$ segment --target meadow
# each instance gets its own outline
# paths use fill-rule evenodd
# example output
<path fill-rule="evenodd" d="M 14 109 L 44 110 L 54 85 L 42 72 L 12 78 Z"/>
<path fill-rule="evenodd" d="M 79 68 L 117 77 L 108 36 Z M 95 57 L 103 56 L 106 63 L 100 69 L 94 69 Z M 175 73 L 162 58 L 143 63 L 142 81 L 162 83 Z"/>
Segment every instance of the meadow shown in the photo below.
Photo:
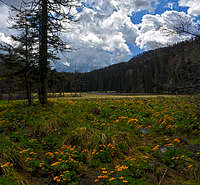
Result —
<path fill-rule="evenodd" d="M 50 105 L 46 106 L 42 106 L 36 100 L 32 106 L 28 106 L 25 101 L 0 101 L 0 185 L 60 185 L 64 184 L 73 185 L 120 185 L 124 184 L 135 185 L 200 185 L 200 96 L 143 96 L 131 97 L 105 96 L 91 95 L 90 97 L 62 98 L 58 98 L 50 99 Z"/>

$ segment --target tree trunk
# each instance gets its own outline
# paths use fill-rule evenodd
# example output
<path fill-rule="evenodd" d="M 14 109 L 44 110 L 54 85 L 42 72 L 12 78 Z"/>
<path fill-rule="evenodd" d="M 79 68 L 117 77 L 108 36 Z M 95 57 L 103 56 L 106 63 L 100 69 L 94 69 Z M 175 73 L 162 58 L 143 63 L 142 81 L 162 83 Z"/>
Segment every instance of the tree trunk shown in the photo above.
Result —
<path fill-rule="evenodd" d="M 28 104 L 30 105 L 32 104 L 31 89 L 29 77 L 29 70 L 26 69 L 24 76 L 25 80 L 26 92 L 26 99 L 28 100 Z M 25 42 L 26 46 L 26 66 L 28 69 L 29 63 L 29 56 L 28 41 L 28 26 L 26 22 L 26 29 L 25 27 L 26 33 L 26 44 Z"/>
<path fill-rule="evenodd" d="M 40 81 L 39 98 L 40 103 L 42 104 L 46 104 L 48 103 L 47 96 L 47 77 L 48 69 L 47 48 L 47 33 L 48 15 L 47 4 L 47 0 L 42 0 L 42 7 L 40 27 L 40 38 L 39 55 L 39 63 Z"/>
<path fill-rule="evenodd" d="M 29 82 L 28 72 L 25 72 L 25 78 L 26 92 L 26 97 L 28 101 L 28 104 L 31 105 L 32 103 L 31 89 L 30 80 Z"/>

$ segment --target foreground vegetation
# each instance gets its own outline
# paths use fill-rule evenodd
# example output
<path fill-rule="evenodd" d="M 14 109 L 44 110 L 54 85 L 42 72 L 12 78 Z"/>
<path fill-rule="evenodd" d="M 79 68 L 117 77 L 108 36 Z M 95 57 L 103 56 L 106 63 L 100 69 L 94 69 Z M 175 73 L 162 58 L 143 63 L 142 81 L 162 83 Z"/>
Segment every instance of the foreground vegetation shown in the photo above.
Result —
<path fill-rule="evenodd" d="M 196 185 L 200 184 L 200 109 L 200 98 L 197 96 L 189 97 L 147 97 L 123 99 L 89 99 L 85 98 L 72 100 L 66 99 L 52 99 L 50 106 L 43 106 L 35 102 L 32 106 L 28 106 L 22 101 L 13 101 L 11 104 L 4 101 L 0 101 L 0 184 L 5 185 L 28 185 L 69 184 L 79 184 L 83 185 L 92 184 L 111 184 L 150 185 L 160 184 L 171 185 Z"/>

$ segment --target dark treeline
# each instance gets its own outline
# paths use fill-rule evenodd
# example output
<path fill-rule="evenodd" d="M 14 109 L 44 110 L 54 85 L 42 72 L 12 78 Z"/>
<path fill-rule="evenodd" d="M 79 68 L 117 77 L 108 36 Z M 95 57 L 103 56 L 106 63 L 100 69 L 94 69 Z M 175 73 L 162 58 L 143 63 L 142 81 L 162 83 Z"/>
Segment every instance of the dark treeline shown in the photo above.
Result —
<path fill-rule="evenodd" d="M 18 62 L 14 66 L 12 63 L 12 66 L 8 65 L 7 66 L 7 62 L 0 62 L 0 71 L 1 75 L 0 80 L 0 100 L 3 99 L 7 100 L 22 99 L 27 99 L 27 94 L 26 81 L 24 77 L 25 73 L 27 72 L 19 69 L 23 69 L 23 65 L 22 67 Z M 64 96 L 64 92 L 72 92 L 74 96 L 75 94 L 81 91 L 86 91 L 86 85 L 87 83 L 85 78 L 86 77 L 81 74 L 76 72 L 76 73 L 57 72 L 56 70 L 51 70 L 49 69 L 47 77 L 47 90 L 49 94 L 49 97 L 54 96 Z M 36 68 L 32 68 L 32 69 L 29 73 L 29 79 L 31 95 L 32 95 L 32 99 L 34 98 L 38 98 L 38 87 L 40 82 L 39 75 L 39 70 L 36 66 Z M 0 54 L 0 61 L 6 60 Z"/>
<path fill-rule="evenodd" d="M 125 62 L 117 64 L 87 73 L 56 73 L 58 76 L 61 75 L 63 80 L 64 81 L 57 79 L 55 91 L 60 91 L 61 87 L 63 87 L 63 91 L 114 91 L 121 92 L 144 93 L 190 93 L 194 94 L 200 92 L 200 40 L 196 39 L 197 40 L 192 40 L 183 42 L 170 47 L 162 48 L 146 52 L 132 59 L 128 62 Z"/>
<path fill-rule="evenodd" d="M 100 90 L 109 91 L 127 92 L 140 93 L 198 93 L 200 90 L 200 86 L 199 82 L 200 78 L 200 40 L 191 40 L 184 42 L 169 47 L 158 49 L 147 52 L 132 59 L 128 62 L 116 64 L 102 69 L 83 74 L 88 81 L 87 88 L 90 91 L 102 91 Z"/>
<path fill-rule="evenodd" d="M 200 40 L 191 40 L 184 42 L 169 47 L 158 49 L 146 52 L 130 60 L 131 61 L 117 64 L 87 73 L 77 73 L 79 72 L 72 73 L 58 72 L 55 70 L 49 70 L 48 75 L 48 92 L 53 93 L 58 93 L 62 95 L 66 92 L 100 91 L 114 91 L 121 92 L 144 93 L 199 93 L 200 89 Z M 16 74 L 14 73 L 22 68 L 20 64 L 12 65 L 12 68 L 5 66 L 2 61 L 0 69 L 1 74 L 10 73 L 15 74 L 9 77 L 1 77 L 0 82 L 0 98 L 6 97 L 12 99 L 19 99 L 26 98 L 26 91 L 24 77 L 23 73 Z M 36 94 L 38 90 L 39 77 L 37 67 L 30 72 L 31 79 L 30 83 L 31 87 L 31 92 Z M 0 60 L 4 60 L 3 56 L 0 56 Z"/>

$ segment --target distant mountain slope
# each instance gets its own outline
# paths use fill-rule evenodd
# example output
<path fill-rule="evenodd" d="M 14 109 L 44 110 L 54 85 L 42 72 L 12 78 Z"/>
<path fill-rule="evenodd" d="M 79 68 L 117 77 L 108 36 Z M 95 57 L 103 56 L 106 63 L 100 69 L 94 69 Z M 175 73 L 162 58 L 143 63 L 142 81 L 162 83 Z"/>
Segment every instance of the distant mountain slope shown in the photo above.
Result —
<path fill-rule="evenodd" d="M 200 40 L 192 40 L 190 41 L 183 42 L 176 45 L 164 48 L 154 50 L 147 52 L 132 59 L 128 62 L 121 63 L 117 64 L 101 69 L 86 73 L 84 75 L 88 82 L 88 90 L 110 90 L 124 92 L 149 93 L 173 92 L 184 93 L 198 93 L 200 90 Z"/>

